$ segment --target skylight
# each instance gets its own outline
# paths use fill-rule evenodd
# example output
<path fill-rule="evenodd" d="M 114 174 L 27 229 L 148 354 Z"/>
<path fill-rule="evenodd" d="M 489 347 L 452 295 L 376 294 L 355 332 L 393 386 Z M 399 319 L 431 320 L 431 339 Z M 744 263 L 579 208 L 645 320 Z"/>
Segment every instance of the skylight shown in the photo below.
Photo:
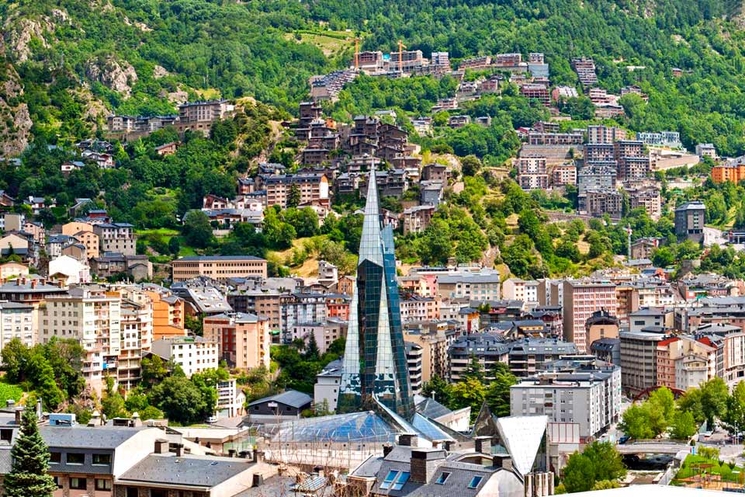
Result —
<path fill-rule="evenodd" d="M 445 483 L 449 477 L 451 473 L 447 472 L 443 472 L 438 478 L 435 483 L 441 485 Z"/>
<path fill-rule="evenodd" d="M 381 489 L 386 489 L 390 488 L 397 476 L 398 476 L 399 472 L 394 470 L 390 470 L 380 486 Z"/>
<path fill-rule="evenodd" d="M 391 487 L 391 490 L 401 490 L 407 481 L 408 481 L 410 474 L 409 472 L 403 471 L 402 473 L 401 471 L 395 481 Z"/>
<path fill-rule="evenodd" d="M 481 476 L 474 476 L 471 480 L 468 486 L 469 489 L 473 489 L 477 487 L 481 482 L 484 478 Z"/>

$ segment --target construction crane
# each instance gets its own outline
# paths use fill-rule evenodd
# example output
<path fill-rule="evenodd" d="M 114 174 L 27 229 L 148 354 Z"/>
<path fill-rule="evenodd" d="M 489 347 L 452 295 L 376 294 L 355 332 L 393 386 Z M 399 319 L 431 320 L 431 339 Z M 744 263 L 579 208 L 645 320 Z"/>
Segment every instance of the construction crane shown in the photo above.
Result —
<path fill-rule="evenodd" d="M 403 63 L 402 65 L 403 59 L 403 49 L 406 48 L 406 47 L 400 39 L 398 43 L 399 73 L 403 74 Z"/>

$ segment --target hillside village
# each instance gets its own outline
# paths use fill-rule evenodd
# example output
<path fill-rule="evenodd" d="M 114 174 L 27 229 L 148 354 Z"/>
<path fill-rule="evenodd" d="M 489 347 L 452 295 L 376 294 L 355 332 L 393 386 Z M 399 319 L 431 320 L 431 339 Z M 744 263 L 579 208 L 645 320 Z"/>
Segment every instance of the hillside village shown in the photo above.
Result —
<path fill-rule="evenodd" d="M 635 133 L 615 120 L 649 99 L 639 86 L 624 86 L 616 96 L 601 87 L 593 58 L 567 59 L 580 85 L 553 84 L 544 53 L 506 53 L 459 59 L 454 69 L 448 53 L 405 49 L 391 52 L 355 50 L 350 67 L 309 78 L 309 100 L 300 103 L 292 120 L 237 99 L 184 102 L 170 115 L 108 115 L 105 130 L 67 147 L 43 144 L 47 168 L 70 186 L 100 174 L 90 197 L 52 196 L 23 187 L 0 191 L 0 340 L 7 393 L 0 415 L 0 474 L 8 474 L 23 410 L 33 410 L 50 453 L 49 468 L 61 496 L 129 496 L 384 495 L 442 495 L 467 488 L 473 495 L 548 496 L 564 485 L 574 452 L 604 441 L 625 454 L 672 454 L 683 459 L 660 472 L 679 473 L 692 446 L 708 448 L 717 432 L 699 419 L 684 439 L 671 439 L 672 420 L 643 447 L 622 444 L 628 407 L 656 401 L 656 390 L 682 398 L 723 383 L 727 402 L 745 402 L 734 395 L 745 374 L 745 274 L 740 273 L 745 224 L 738 183 L 745 178 L 745 159 L 721 157 L 712 143 L 683 143 L 680 132 L 657 128 Z M 152 180 L 148 201 L 159 202 L 143 218 L 165 215 L 168 226 L 137 225 L 106 195 L 138 189 L 130 181 L 104 183 L 138 160 L 164 169 L 192 147 L 215 147 L 236 162 L 219 162 L 197 179 L 190 198 Z M 426 77 L 452 93 L 427 98 L 429 113 L 382 106 L 367 113 L 345 116 L 345 90 L 381 79 L 400 81 Z M 490 113 L 486 103 L 518 100 L 533 121 L 504 129 L 504 111 Z M 735 409 L 721 407 L 715 416 L 737 440 L 740 426 L 729 423 Z M 245 152 L 255 125 L 263 140 L 249 159 Z M 29 155 L 3 159 L 6 169 L 26 167 Z M 471 153 L 469 138 L 483 137 L 485 153 Z M 670 67 L 670 78 L 686 77 L 683 69 Z M 733 465 L 743 458 L 727 453 Z"/>

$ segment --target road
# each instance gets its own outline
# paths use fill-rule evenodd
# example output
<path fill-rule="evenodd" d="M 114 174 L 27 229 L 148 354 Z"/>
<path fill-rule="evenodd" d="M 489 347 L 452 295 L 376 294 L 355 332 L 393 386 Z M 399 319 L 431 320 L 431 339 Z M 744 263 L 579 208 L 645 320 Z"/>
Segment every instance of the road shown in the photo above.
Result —
<path fill-rule="evenodd" d="M 723 231 L 713 228 L 708 227 L 704 227 L 704 246 L 709 247 L 716 245 L 723 246 L 727 243 L 727 239 L 723 236 Z"/>

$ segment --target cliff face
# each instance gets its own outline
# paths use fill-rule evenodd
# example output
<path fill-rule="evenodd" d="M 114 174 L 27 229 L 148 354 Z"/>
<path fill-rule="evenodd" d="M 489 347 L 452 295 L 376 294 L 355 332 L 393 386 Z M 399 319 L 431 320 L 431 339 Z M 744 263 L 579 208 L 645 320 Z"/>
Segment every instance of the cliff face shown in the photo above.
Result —
<path fill-rule="evenodd" d="M 100 58 L 91 60 L 87 63 L 86 72 L 86 76 L 92 81 L 99 82 L 108 88 L 121 94 L 126 98 L 131 97 L 132 86 L 138 81 L 138 76 L 133 66 L 127 62 L 119 59 L 112 55 Z"/>
<path fill-rule="evenodd" d="M 24 94 L 20 79 L 13 66 L 8 64 L 4 68 L 3 80 L 0 84 L 0 154 L 5 157 L 17 155 L 21 153 L 29 143 L 32 122 L 27 104 L 22 101 Z"/>

